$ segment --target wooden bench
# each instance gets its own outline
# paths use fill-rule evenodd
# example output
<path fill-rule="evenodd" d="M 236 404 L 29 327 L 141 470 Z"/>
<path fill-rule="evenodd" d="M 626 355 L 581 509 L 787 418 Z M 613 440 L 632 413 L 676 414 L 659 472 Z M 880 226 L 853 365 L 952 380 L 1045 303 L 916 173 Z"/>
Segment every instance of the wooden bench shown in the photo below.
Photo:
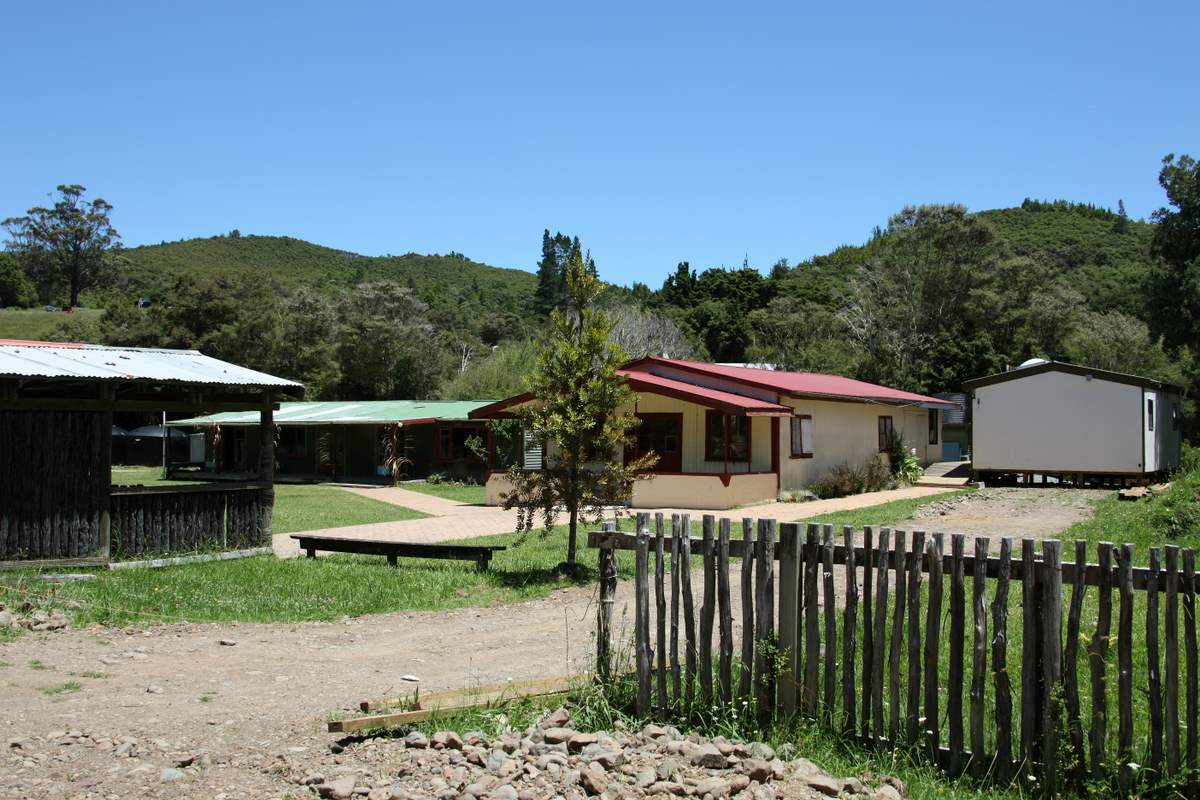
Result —
<path fill-rule="evenodd" d="M 298 534 L 290 536 L 299 542 L 300 549 L 305 550 L 308 558 L 315 558 L 317 550 L 372 555 L 385 555 L 390 567 L 396 567 L 398 557 L 406 557 L 474 561 L 479 571 L 486 571 L 494 552 L 505 550 L 505 546 L 482 546 L 435 543 L 426 544 L 334 537 L 313 536 Z"/>

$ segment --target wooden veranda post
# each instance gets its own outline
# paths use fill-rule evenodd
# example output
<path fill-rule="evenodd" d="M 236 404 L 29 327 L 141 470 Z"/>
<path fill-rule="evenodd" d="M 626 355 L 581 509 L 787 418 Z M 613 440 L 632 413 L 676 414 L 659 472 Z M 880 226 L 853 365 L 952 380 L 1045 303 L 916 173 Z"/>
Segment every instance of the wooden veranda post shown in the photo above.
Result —
<path fill-rule="evenodd" d="M 273 410 L 273 399 L 270 392 L 263 392 L 263 405 L 260 412 L 259 435 L 259 480 L 265 484 L 262 492 L 259 513 L 259 528 L 260 544 L 271 544 L 273 518 L 275 459 Z"/>

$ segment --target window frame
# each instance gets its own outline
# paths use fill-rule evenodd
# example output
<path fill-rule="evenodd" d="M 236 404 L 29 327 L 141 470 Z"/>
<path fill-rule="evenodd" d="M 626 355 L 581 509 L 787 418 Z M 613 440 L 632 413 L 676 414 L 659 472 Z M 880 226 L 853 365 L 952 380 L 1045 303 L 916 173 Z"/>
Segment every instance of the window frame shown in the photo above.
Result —
<path fill-rule="evenodd" d="M 878 452 L 883 453 L 889 452 L 891 439 L 894 434 L 894 418 L 890 415 L 880 415 L 877 419 L 877 436 Z"/>
<path fill-rule="evenodd" d="M 753 464 L 752 436 L 753 435 L 751 417 L 743 415 L 730 414 L 712 409 L 708 409 L 705 416 L 704 455 L 706 462 L 715 462 L 745 464 Z M 734 458 L 730 451 L 730 426 L 723 423 L 726 418 L 731 420 L 736 418 L 745 420 L 746 434 L 746 451 L 745 458 Z M 722 419 L 722 440 L 721 451 L 715 451 L 711 448 L 713 436 L 713 420 L 718 417 Z"/>
<path fill-rule="evenodd" d="M 812 458 L 815 456 L 811 448 L 805 452 L 803 438 L 803 430 L 804 420 L 809 421 L 810 431 L 810 439 L 812 434 L 813 418 L 811 414 L 793 414 L 791 418 L 791 426 L 789 431 L 790 437 L 790 458 L 795 459 L 801 459 Z M 799 452 L 797 449 L 797 440 L 796 433 L 797 425 L 799 425 Z"/>
<path fill-rule="evenodd" d="M 1153 397 L 1147 397 L 1146 403 L 1147 432 L 1155 432 L 1156 414 L 1155 401 Z"/>
<path fill-rule="evenodd" d="M 937 445 L 940 441 L 940 410 L 936 409 L 928 409 L 928 421 L 929 425 L 928 436 L 928 445 Z"/>

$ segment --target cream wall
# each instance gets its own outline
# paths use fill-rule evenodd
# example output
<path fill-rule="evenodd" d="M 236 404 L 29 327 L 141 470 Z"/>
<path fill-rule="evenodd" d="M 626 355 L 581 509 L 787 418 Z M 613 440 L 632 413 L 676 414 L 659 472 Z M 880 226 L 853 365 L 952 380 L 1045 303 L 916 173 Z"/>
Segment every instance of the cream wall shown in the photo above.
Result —
<path fill-rule="evenodd" d="M 724 510 L 750 504 L 774 500 L 777 495 L 775 474 L 758 474 L 732 475 L 727 487 L 718 475 L 657 475 L 649 479 L 636 481 L 633 488 L 632 507 L 640 509 L 675 508 L 710 510 Z"/>
<path fill-rule="evenodd" d="M 794 408 L 796 413 L 812 415 L 813 421 L 813 456 L 809 458 L 791 458 L 790 419 L 780 419 L 781 488 L 785 490 L 801 489 L 821 478 L 832 468 L 841 464 L 857 466 L 874 457 L 878 457 L 878 416 L 892 416 L 894 427 L 916 451 L 923 466 L 941 459 L 941 435 L 939 418 L 939 444 L 928 445 L 928 410 L 921 408 L 908 408 L 874 404 L 812 400 L 799 398 L 782 398 L 781 402 Z"/>

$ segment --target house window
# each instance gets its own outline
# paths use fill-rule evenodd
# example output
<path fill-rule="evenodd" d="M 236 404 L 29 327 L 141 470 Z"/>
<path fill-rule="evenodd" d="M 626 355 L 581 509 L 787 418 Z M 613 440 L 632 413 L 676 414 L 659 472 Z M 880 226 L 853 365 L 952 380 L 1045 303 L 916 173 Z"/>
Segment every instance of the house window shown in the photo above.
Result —
<path fill-rule="evenodd" d="M 811 415 L 794 415 L 791 419 L 791 458 L 811 458 L 813 454 L 813 421 Z"/>
<path fill-rule="evenodd" d="M 893 435 L 894 430 L 893 425 L 893 418 L 890 416 L 880 416 L 878 419 L 878 448 L 879 452 L 888 452 Z"/>
<path fill-rule="evenodd" d="M 1146 401 L 1147 430 L 1151 432 L 1155 431 L 1155 409 L 1154 400 L 1149 397 Z"/>
<path fill-rule="evenodd" d="M 632 445 L 626 448 L 626 463 L 653 451 L 659 459 L 653 469 L 657 472 L 678 472 L 682 470 L 681 446 L 682 414 L 676 413 L 638 413 L 639 425 L 634 434 Z"/>
<path fill-rule="evenodd" d="M 928 409 L 928 428 L 929 432 L 928 439 L 928 444 L 935 445 L 939 443 L 939 411 L 935 409 Z"/>
<path fill-rule="evenodd" d="M 480 434 L 476 429 L 469 427 L 439 427 L 437 442 L 439 460 L 444 461 L 469 460 L 478 460 L 479 456 L 467 445 L 467 439 Z"/>
<path fill-rule="evenodd" d="M 751 453 L 750 440 L 750 418 L 743 416 L 728 415 L 711 409 L 706 415 L 705 460 L 710 461 L 749 462 Z"/>

